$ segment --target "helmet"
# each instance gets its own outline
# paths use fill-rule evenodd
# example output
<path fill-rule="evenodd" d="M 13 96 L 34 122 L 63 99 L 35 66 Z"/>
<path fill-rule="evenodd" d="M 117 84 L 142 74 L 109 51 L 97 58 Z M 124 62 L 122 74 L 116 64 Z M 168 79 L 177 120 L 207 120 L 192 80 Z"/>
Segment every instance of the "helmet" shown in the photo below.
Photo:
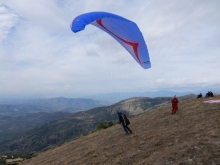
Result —
<path fill-rule="evenodd" d="M 117 110 L 118 115 L 119 114 L 122 114 L 122 110 Z"/>

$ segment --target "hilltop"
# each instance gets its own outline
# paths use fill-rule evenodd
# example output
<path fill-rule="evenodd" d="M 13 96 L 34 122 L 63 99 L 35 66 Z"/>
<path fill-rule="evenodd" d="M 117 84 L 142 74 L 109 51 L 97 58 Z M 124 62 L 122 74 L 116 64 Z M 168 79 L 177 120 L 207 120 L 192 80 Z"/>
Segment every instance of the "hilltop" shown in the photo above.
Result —
<path fill-rule="evenodd" d="M 99 131 L 66 143 L 60 146 L 54 147 L 40 153 L 35 157 L 22 163 L 28 165 L 69 164 L 113 164 L 120 165 L 135 164 L 139 165 L 144 164 L 154 165 L 173 164 L 185 165 L 190 164 L 190 165 L 209 164 L 216 165 L 220 164 L 220 104 L 205 104 L 201 102 L 208 99 L 206 98 L 179 101 L 179 109 L 175 115 L 171 115 L 171 105 L 163 105 L 130 119 L 131 123 L 130 127 L 133 131 L 134 134 L 126 135 L 119 124 L 107 129 Z"/>

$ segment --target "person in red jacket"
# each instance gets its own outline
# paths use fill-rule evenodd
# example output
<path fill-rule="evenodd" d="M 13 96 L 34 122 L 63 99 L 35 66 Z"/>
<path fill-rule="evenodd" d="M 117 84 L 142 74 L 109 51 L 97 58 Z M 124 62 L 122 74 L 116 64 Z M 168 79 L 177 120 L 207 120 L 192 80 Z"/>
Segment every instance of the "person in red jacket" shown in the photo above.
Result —
<path fill-rule="evenodd" d="M 179 102 L 177 98 L 176 99 L 176 94 L 172 100 L 171 99 L 172 105 L 172 114 L 175 114 L 178 109 L 178 102 Z"/>

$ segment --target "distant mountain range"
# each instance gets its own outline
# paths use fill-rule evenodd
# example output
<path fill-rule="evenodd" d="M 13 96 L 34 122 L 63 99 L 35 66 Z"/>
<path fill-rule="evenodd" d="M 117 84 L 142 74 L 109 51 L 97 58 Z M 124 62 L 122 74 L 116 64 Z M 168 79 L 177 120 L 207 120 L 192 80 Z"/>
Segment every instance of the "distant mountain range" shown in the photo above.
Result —
<path fill-rule="evenodd" d="M 182 96 L 187 95 L 192 93 L 190 92 L 178 92 L 163 90 L 159 91 L 151 92 L 123 92 L 113 93 L 99 94 L 87 96 L 84 97 L 89 98 L 96 100 L 104 101 L 108 101 L 112 103 L 115 103 L 119 101 L 133 97 L 148 97 L 152 98 L 159 97 L 173 97 L 175 95 L 179 97 L 180 96 Z"/>
<path fill-rule="evenodd" d="M 137 115 L 142 113 L 153 108 L 166 104 L 170 103 L 171 97 L 159 97 L 155 98 L 139 97 L 135 97 L 121 101 L 115 104 L 110 106 L 106 106 L 95 108 L 85 111 L 81 111 L 74 114 L 65 118 L 53 121 L 36 127 L 26 132 L 21 134 L 20 136 L 15 139 L 9 139 L 0 143 L 0 153 L 10 152 L 19 153 L 32 153 L 40 151 L 49 146 L 57 145 L 73 139 L 79 136 L 90 132 L 95 129 L 100 122 L 106 123 L 110 121 L 115 122 L 117 121 L 117 117 L 116 110 L 122 109 L 129 117 Z M 181 100 L 185 100 L 197 97 L 194 95 L 188 95 L 178 98 Z"/>
<path fill-rule="evenodd" d="M 201 92 L 204 96 L 207 91 L 211 91 L 215 94 L 220 92 L 220 91 L 219 87 L 215 87 L 209 86 L 211 87 L 205 87 L 195 91 L 195 90 L 183 92 L 172 91 L 168 90 L 148 91 L 128 92 L 123 92 L 103 93 L 98 93 L 91 95 L 79 94 L 79 93 L 74 95 L 68 94 L 63 93 L 62 95 L 67 98 L 71 98 L 78 99 L 78 98 L 85 99 L 90 99 L 95 100 L 101 102 L 102 105 L 111 105 L 111 104 L 119 102 L 119 101 L 133 97 L 148 97 L 152 98 L 159 97 L 173 97 L 174 95 L 179 96 L 177 97 L 182 96 L 190 94 L 194 94 L 198 95 Z M 7 103 L 16 102 L 16 103 L 20 101 L 21 100 L 38 100 L 49 99 L 43 94 L 28 94 L 30 95 L 22 94 L 6 94 L 0 93 L 0 104 Z M 62 97 L 53 96 L 49 98 L 64 98 Z"/>
<path fill-rule="evenodd" d="M 103 102 L 91 99 L 79 98 L 74 98 L 56 97 L 58 98 L 44 99 L 26 100 L 13 102 L 15 101 L 7 102 L 8 103 L 2 102 L 0 105 L 0 114 L 16 114 L 27 113 L 46 112 L 54 112 L 58 111 L 69 112 L 74 112 L 91 109 L 93 108 L 103 106 L 108 104 Z"/>
<path fill-rule="evenodd" d="M 93 95 L 89 96 L 85 96 L 85 98 L 70 98 L 60 97 L 45 99 L 18 100 L 14 101 L 14 100 L 10 101 L 10 100 L 5 101 L 1 100 L 0 103 L 0 114 L 6 114 L 4 113 L 11 114 L 31 113 L 42 112 L 54 112 L 58 111 L 69 112 L 74 112 L 92 109 L 92 108 L 110 105 L 119 102 L 119 101 L 133 97 L 147 97 L 154 98 L 159 96 L 160 97 L 172 97 L 175 95 L 179 96 L 183 96 L 191 93 L 187 92 L 183 92 L 181 93 L 179 92 L 167 91 L 163 90 L 165 91 L 149 92 L 128 92 L 110 93 Z"/>

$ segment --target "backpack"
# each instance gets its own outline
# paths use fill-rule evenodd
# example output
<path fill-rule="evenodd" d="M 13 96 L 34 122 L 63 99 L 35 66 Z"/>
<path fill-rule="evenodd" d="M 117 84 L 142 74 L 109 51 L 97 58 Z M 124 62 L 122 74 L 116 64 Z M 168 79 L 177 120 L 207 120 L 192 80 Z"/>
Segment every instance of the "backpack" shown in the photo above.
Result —
<path fill-rule="evenodd" d="M 122 118 L 123 118 L 125 124 L 128 125 L 130 124 L 130 122 L 128 118 L 127 118 L 125 114 L 122 114 Z"/>

